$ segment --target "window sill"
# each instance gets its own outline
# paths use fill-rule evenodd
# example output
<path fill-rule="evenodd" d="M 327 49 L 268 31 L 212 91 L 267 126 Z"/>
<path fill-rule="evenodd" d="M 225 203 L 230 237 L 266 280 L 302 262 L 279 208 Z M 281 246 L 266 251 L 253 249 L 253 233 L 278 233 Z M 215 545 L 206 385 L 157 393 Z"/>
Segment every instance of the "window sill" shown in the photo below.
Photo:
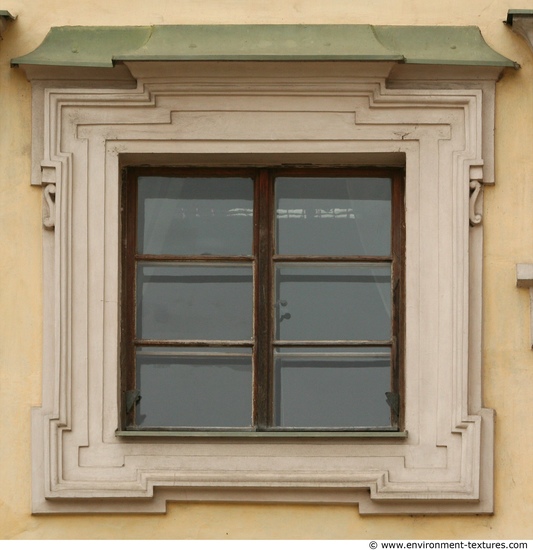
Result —
<path fill-rule="evenodd" d="M 118 437 L 133 438 L 147 437 L 152 438 L 243 438 L 271 439 L 272 438 L 293 438 L 297 439 L 310 438 L 354 438 L 358 439 L 365 438 L 370 438 L 374 439 L 379 438 L 407 439 L 408 431 L 368 431 L 364 432 L 318 431 L 264 431 L 260 432 L 254 431 L 183 431 L 127 430 L 125 431 L 118 431 L 114 434 Z"/>

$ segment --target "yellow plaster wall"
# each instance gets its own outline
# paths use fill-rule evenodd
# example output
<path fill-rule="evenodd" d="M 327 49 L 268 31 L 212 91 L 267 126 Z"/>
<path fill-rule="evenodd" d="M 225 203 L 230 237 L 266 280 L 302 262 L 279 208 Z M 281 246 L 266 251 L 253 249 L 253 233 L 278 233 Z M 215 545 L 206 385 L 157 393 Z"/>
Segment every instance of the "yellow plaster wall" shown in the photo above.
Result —
<path fill-rule="evenodd" d="M 533 261 L 533 53 L 522 40 L 501 23 L 510 8 L 533 9 L 532 0 L 226 0 L 76 0 L 0 0 L 0 7 L 18 16 L 18 21 L 10 24 L 0 45 L 0 419 L 0 538 L 42 539 L 57 538 L 221 538 L 329 538 L 382 539 L 441 538 L 482 539 L 533 538 L 533 352 L 529 348 L 529 303 L 527 290 L 515 288 L 515 263 Z M 434 517 L 360 517 L 353 506 L 213 504 L 170 504 L 167 515 L 147 516 L 67 516 L 42 517 L 30 515 L 30 408 L 40 404 L 42 298 L 41 279 L 41 190 L 30 187 L 30 87 L 20 70 L 9 68 L 9 58 L 27 53 L 39 45 L 51 26 L 82 25 L 207 24 L 217 23 L 339 23 L 477 25 L 492 48 L 522 64 L 520 72 L 509 71 L 497 85 L 496 118 L 496 186 L 485 191 L 484 379 L 485 405 L 497 411 L 495 463 L 495 512 L 494 516 Z"/>

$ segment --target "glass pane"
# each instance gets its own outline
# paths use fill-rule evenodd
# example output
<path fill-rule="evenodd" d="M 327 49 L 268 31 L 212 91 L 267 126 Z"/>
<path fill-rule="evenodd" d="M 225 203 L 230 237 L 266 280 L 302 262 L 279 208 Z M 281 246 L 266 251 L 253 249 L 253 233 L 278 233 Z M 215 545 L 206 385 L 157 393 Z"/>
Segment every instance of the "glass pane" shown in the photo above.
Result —
<path fill-rule="evenodd" d="M 144 254 L 201 255 L 250 255 L 252 251 L 253 221 L 253 180 L 248 178 L 214 178 L 140 177 L 138 181 L 138 252 Z"/>
<path fill-rule="evenodd" d="M 281 427 L 310 428 L 340 428 L 391 427 L 390 410 L 385 394 L 390 391 L 390 348 L 382 348 L 378 351 L 345 349 L 329 350 L 314 349 L 286 350 L 281 348 L 276 350 L 275 357 L 275 424 Z"/>
<path fill-rule="evenodd" d="M 137 273 L 137 322 L 136 329 L 137 337 L 142 339 L 233 340 L 252 339 L 252 266 L 247 266 L 172 264 L 139 263 Z"/>
<path fill-rule="evenodd" d="M 136 408 L 136 425 L 142 427 L 250 427 L 252 422 L 252 357 L 251 350 L 242 349 L 227 351 L 219 349 L 178 349 L 176 355 L 169 354 L 163 357 L 159 349 L 155 349 L 152 356 L 146 347 L 142 351 L 137 353 L 137 386 L 141 398 Z"/>
<path fill-rule="evenodd" d="M 276 338 L 283 340 L 389 340 L 391 336 L 391 272 L 389 264 L 297 264 L 279 264 L 276 270 L 276 309 L 275 314 Z"/>
<path fill-rule="evenodd" d="M 335 178 L 313 177 L 291 178 L 283 177 L 277 179 L 275 188 L 277 220 L 276 235 L 277 242 L 276 249 L 278 254 L 291 255 L 389 255 L 391 238 L 391 180 L 387 178 Z"/>

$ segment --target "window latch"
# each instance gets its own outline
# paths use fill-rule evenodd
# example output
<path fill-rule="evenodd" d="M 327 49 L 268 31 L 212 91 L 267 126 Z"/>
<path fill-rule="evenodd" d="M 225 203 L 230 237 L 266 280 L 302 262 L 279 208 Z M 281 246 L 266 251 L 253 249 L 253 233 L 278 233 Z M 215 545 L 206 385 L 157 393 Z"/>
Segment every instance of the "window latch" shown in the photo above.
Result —
<path fill-rule="evenodd" d="M 387 403 L 390 407 L 393 412 L 397 417 L 399 416 L 400 408 L 400 397 L 398 393 L 388 392 L 385 393 Z"/>
<path fill-rule="evenodd" d="M 130 390 L 125 392 L 126 408 L 126 413 L 129 413 L 132 409 L 140 400 L 141 399 L 140 390 L 134 389 L 136 390 Z"/>

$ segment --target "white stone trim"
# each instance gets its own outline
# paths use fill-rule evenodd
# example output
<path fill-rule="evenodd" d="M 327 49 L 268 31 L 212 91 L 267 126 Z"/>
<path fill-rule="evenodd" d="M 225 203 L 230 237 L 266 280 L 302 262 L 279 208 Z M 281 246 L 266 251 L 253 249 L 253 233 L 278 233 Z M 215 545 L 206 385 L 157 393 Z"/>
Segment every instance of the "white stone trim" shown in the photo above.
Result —
<path fill-rule="evenodd" d="M 35 82 L 34 152 L 40 155 L 40 182 L 48 191 L 43 227 L 44 289 L 43 403 L 32 414 L 33 513 L 102 512 L 164 512 L 167 500 L 183 500 L 358 503 L 360 513 L 492 513 L 493 411 L 482 407 L 481 345 L 482 224 L 470 226 L 471 217 L 480 214 L 481 196 L 470 199 L 471 181 L 482 182 L 484 169 L 492 173 L 492 154 L 485 155 L 483 123 L 492 121 L 493 94 L 483 92 L 495 83 L 481 74 L 480 81 L 447 82 L 427 89 L 412 78 L 407 85 L 386 80 L 392 65 L 237 63 L 217 64 L 129 63 L 136 85 L 134 89 L 57 86 L 57 82 Z M 406 173 L 406 252 L 405 439 L 284 439 L 117 438 L 119 425 L 120 249 L 120 166 L 134 159 L 144 162 L 186 164 L 199 157 L 215 163 L 256 162 L 258 158 L 307 159 L 311 155 L 329 164 L 351 158 L 356 163 L 404 158 Z M 55 208 L 54 231 L 48 229 Z"/>

